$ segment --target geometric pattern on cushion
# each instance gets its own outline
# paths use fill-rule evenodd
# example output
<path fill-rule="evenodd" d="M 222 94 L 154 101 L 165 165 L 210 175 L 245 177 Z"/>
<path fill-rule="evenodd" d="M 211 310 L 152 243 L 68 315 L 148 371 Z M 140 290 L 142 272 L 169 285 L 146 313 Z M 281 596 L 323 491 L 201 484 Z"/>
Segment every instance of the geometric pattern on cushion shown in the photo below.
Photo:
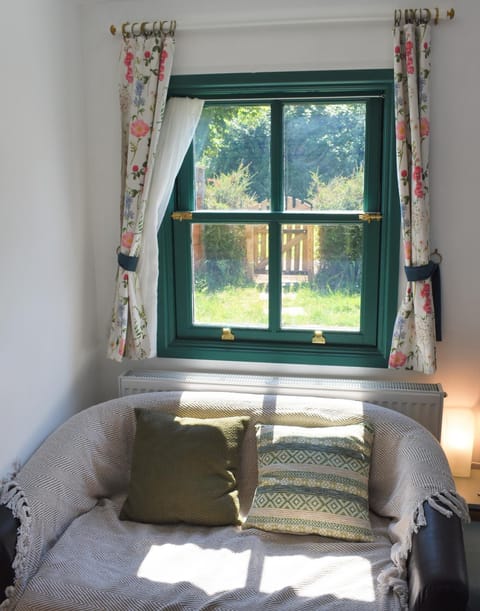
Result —
<path fill-rule="evenodd" d="M 256 528 L 269 531 L 300 534 L 313 534 L 353 541 L 370 541 L 374 539 L 369 518 L 368 485 L 373 436 L 373 428 L 367 421 L 341 426 L 307 427 L 256 424 L 258 463 L 258 483 L 250 510 L 243 528 Z"/>

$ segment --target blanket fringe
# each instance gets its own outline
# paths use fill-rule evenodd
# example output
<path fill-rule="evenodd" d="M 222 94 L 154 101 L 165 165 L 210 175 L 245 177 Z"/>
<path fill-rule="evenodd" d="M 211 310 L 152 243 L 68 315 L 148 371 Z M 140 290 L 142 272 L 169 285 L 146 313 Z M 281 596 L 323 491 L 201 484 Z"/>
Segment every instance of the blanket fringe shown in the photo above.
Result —
<path fill-rule="evenodd" d="M 407 563 L 408 557 L 411 551 L 413 535 L 418 532 L 420 528 L 427 526 L 427 522 L 423 506 L 426 501 L 434 509 L 449 519 L 454 515 L 466 522 L 470 522 L 468 507 L 464 499 L 454 491 L 444 490 L 430 495 L 422 500 L 418 505 L 411 518 L 406 538 L 402 543 L 396 543 L 392 545 L 391 558 L 395 565 L 381 572 L 377 579 L 381 590 L 392 590 L 398 597 L 402 608 L 408 609 L 408 602 Z"/>
<path fill-rule="evenodd" d="M 18 483 L 12 480 L 3 484 L 0 488 L 0 504 L 4 505 L 12 511 L 14 517 L 19 520 L 20 525 L 17 531 L 17 540 L 15 557 L 12 565 L 15 573 L 15 583 L 6 588 L 5 593 L 6 598 L 0 605 L 0 610 L 7 609 L 10 605 L 14 596 L 24 579 L 26 568 L 30 540 L 31 518 L 30 512 L 27 500 L 23 492 Z"/>
<path fill-rule="evenodd" d="M 466 522 L 470 522 L 470 518 L 468 508 L 463 498 L 455 492 L 447 491 L 442 492 L 428 498 L 427 501 L 432 508 L 449 518 L 455 514 L 462 520 Z"/>

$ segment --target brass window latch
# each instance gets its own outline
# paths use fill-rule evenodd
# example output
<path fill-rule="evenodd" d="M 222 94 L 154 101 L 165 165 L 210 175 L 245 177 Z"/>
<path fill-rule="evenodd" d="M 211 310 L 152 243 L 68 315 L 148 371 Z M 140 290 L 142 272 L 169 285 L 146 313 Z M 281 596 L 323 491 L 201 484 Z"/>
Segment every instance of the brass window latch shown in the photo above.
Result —
<path fill-rule="evenodd" d="M 383 216 L 381 213 L 377 212 L 372 212 L 370 213 L 365 213 L 359 214 L 359 219 L 363 221 L 365 221 L 369 223 L 372 221 L 378 221 L 382 220 Z"/>
<path fill-rule="evenodd" d="M 176 221 L 191 220 L 192 218 L 192 212 L 190 211 L 176 211 L 171 214 L 171 219 Z"/>
<path fill-rule="evenodd" d="M 323 335 L 323 331 L 318 330 L 316 332 L 315 330 L 312 340 L 312 344 L 326 344 L 326 339 Z"/>
<path fill-rule="evenodd" d="M 224 341 L 234 341 L 235 339 L 235 337 L 230 328 L 223 328 L 222 331 L 221 340 Z"/>

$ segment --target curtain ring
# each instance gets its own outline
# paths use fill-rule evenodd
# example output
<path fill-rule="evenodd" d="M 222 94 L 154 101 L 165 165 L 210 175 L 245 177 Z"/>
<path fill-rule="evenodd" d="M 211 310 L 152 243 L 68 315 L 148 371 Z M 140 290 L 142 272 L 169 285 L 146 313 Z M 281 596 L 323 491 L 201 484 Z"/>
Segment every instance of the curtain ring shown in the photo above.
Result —
<path fill-rule="evenodd" d="M 170 36 L 174 36 L 175 35 L 176 27 L 176 20 L 172 20 L 171 22 L 170 20 L 170 25 L 169 34 Z"/>
<path fill-rule="evenodd" d="M 139 25 L 139 23 L 137 22 L 133 22 L 131 26 L 131 33 L 134 37 L 136 35 L 135 32 L 135 27 Z"/>
<path fill-rule="evenodd" d="M 129 24 L 129 22 L 124 22 L 122 25 L 122 33 L 123 37 L 127 37 L 128 35 L 126 29 Z"/>
<path fill-rule="evenodd" d="M 401 24 L 402 13 L 401 9 L 395 9 L 394 14 L 394 25 L 395 27 L 399 27 Z"/>
<path fill-rule="evenodd" d="M 434 22 L 435 25 L 438 25 L 439 19 L 439 14 L 440 12 L 438 7 L 436 7 L 435 10 L 436 12 Z"/>
<path fill-rule="evenodd" d="M 442 255 L 439 253 L 437 248 L 435 248 L 435 249 L 430 255 L 430 259 L 433 263 L 440 264 L 442 263 L 443 259 Z"/>
<path fill-rule="evenodd" d="M 140 27 L 140 31 L 142 35 L 146 35 L 146 26 L 148 22 L 147 21 L 143 21 L 145 22 L 142 22 Z"/>
<path fill-rule="evenodd" d="M 418 9 L 420 14 L 420 17 L 417 23 L 426 24 L 430 23 L 431 19 L 431 13 L 430 9 L 426 8 L 420 8 L 422 9 Z"/>

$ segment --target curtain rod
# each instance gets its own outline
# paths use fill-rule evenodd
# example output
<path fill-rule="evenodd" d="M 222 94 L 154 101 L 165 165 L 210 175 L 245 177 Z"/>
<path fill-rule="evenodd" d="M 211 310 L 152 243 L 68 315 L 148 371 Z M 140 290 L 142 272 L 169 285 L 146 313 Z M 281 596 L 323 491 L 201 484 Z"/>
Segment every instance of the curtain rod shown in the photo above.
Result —
<path fill-rule="evenodd" d="M 392 15 L 366 17 L 362 16 L 330 17 L 323 17 L 306 19 L 251 21 L 242 21 L 194 23 L 184 23 L 181 27 L 181 31 L 209 31 L 221 29 L 225 30 L 268 27 L 285 27 L 299 25 L 331 24 L 340 23 L 364 23 L 387 22 L 392 20 Z M 394 22 L 399 23 L 403 18 L 407 21 L 432 21 L 436 26 L 439 21 L 453 20 L 455 15 L 455 9 L 425 8 L 415 9 L 396 9 L 394 13 Z M 164 34 L 174 34 L 176 27 L 176 20 L 168 21 L 138 22 L 124 22 L 119 29 L 113 23 L 110 27 L 111 34 L 136 35 L 143 33 L 150 33 L 154 31 Z"/>

